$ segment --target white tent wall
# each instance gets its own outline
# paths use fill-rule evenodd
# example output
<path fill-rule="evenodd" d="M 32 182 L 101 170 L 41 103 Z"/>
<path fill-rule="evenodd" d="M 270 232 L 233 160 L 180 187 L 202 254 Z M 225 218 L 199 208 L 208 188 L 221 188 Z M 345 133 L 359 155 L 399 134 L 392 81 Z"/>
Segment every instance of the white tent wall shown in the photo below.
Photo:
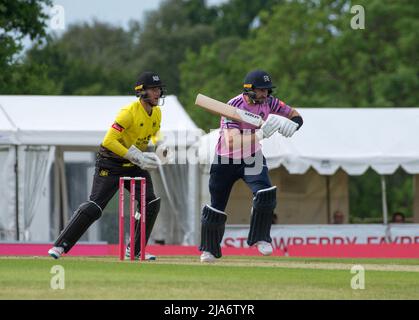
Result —
<path fill-rule="evenodd" d="M 19 229 L 23 234 L 22 241 L 44 240 L 48 240 L 49 228 L 48 214 L 50 212 L 45 210 L 48 204 L 46 197 L 47 193 L 47 184 L 51 167 L 55 153 L 55 147 L 51 146 L 18 146 L 18 171 L 19 181 L 18 185 L 19 203 Z M 30 235 L 34 232 L 34 236 Z M 33 224 L 34 220 L 37 223 Z"/>
<path fill-rule="evenodd" d="M 176 165 L 170 164 L 164 166 L 159 170 L 151 171 L 151 175 L 156 195 L 162 198 L 160 213 L 156 221 L 155 227 L 151 236 L 151 241 L 163 241 L 167 243 L 187 245 L 193 245 L 198 243 L 198 239 L 199 233 L 197 232 L 199 225 L 200 214 L 199 189 L 199 172 L 198 165 L 188 161 L 188 152 L 194 149 L 185 145 L 176 147 Z"/>
<path fill-rule="evenodd" d="M 414 199 L 413 210 L 414 214 L 413 218 L 413 222 L 418 223 L 419 223 L 419 175 L 414 175 L 413 185 L 414 191 Z"/>
<path fill-rule="evenodd" d="M 88 200 L 93 182 L 93 178 L 95 161 L 95 153 L 90 151 L 80 152 L 70 151 L 64 147 L 60 148 L 63 153 L 63 166 L 65 175 L 66 193 L 65 206 L 66 204 L 65 216 L 62 223 L 65 225 L 79 206 L 82 203 Z M 99 218 L 88 230 L 81 240 L 97 242 L 101 240 L 101 236 L 100 229 L 101 221 Z"/>
<path fill-rule="evenodd" d="M 25 241 L 32 240 L 39 241 L 48 239 L 49 225 L 48 217 L 49 209 L 48 196 L 49 192 L 47 182 L 52 162 L 54 151 L 54 147 L 8 146 L 0 146 L 0 160 L 2 164 L 0 173 L 1 181 L 5 181 L 0 188 L 0 202 L 1 208 L 4 208 L 0 217 L 1 240 L 8 241 L 22 240 Z M 16 199 L 16 181 L 18 190 L 18 196 Z M 17 177 L 17 181 L 15 168 L 18 168 Z M 18 202 L 18 210 L 16 210 L 16 202 Z M 35 234 L 34 238 L 31 234 Z"/>
<path fill-rule="evenodd" d="M 18 142 L 16 137 L 17 129 L 15 125 L 3 107 L 2 101 L 0 101 L 0 178 L 2 182 L 0 186 L 0 208 L 3 208 L 0 212 L 0 241 L 13 241 L 19 238 L 17 232 L 16 199 L 16 178 L 15 167 L 17 150 L 15 146 Z"/>
<path fill-rule="evenodd" d="M 0 145 L 14 145 L 18 144 L 18 141 L 16 137 L 17 133 L 17 128 L 13 121 L 7 113 L 4 107 L 3 106 L 3 101 L 0 100 Z"/>
<path fill-rule="evenodd" d="M 29 226 L 26 233 L 23 233 L 21 240 L 29 242 L 46 242 L 50 241 L 50 212 L 51 208 L 50 204 L 51 190 L 50 185 L 48 181 L 41 190 L 38 200 L 38 204 L 30 225 Z"/>
<path fill-rule="evenodd" d="M 276 134 L 262 142 L 264 152 L 270 168 L 275 168 L 283 165 L 292 174 L 303 174 L 311 167 L 323 175 L 332 174 L 341 168 L 350 175 L 361 175 L 370 167 L 381 175 L 392 174 L 401 166 L 407 173 L 414 174 L 419 173 L 419 139 L 412 138 L 419 134 L 419 108 L 412 108 L 382 109 L 378 108 L 370 109 L 312 109 L 300 108 L 300 112 L 304 118 L 304 125 L 301 131 L 296 133 L 292 138 L 288 139 Z M 395 131 L 388 128 L 396 128 Z"/>
<path fill-rule="evenodd" d="M 161 208 L 153 232 L 150 237 L 150 242 L 155 242 L 159 241 L 163 243 L 180 244 L 187 242 L 186 237 L 189 231 L 188 226 L 188 212 L 183 208 L 187 208 L 188 194 L 189 189 L 188 184 L 188 169 L 186 165 L 176 166 L 169 165 L 162 169 L 164 173 L 152 170 L 151 175 L 156 195 L 161 198 Z M 182 193 L 172 192 L 178 188 L 185 191 Z M 166 192 L 166 187 L 170 192 Z"/>
<path fill-rule="evenodd" d="M 0 188 L 0 208 L 3 208 L 0 212 L 0 241 L 13 241 L 17 239 L 16 230 L 16 200 L 15 196 L 16 180 L 15 167 L 16 151 L 14 146 L 0 146 L 0 181 L 2 181 Z"/>

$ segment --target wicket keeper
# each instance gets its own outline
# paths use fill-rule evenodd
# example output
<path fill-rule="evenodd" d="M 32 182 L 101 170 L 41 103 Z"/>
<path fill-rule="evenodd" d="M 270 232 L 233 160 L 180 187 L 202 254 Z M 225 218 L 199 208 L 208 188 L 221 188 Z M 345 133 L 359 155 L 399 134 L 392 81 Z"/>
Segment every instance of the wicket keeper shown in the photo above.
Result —
<path fill-rule="evenodd" d="M 260 116 L 265 122 L 259 130 L 253 125 L 221 117 L 219 139 L 217 144 L 215 157 L 210 169 L 209 190 L 211 197 L 211 205 L 207 205 L 202 209 L 201 228 L 201 241 L 199 249 L 202 253 L 200 258 L 201 262 L 213 262 L 222 256 L 221 243 L 224 234 L 227 217 L 225 210 L 232 187 L 238 179 L 243 179 L 253 193 L 253 203 L 251 211 L 250 227 L 247 242 L 249 246 L 257 246 L 259 252 L 263 255 L 271 255 L 273 251 L 271 243 L 270 231 L 276 202 L 276 186 L 272 186 L 269 177 L 265 158 L 262 153 L 260 141 L 270 137 L 277 131 L 285 137 L 291 137 L 303 124 L 303 119 L 297 111 L 272 95 L 274 87 L 269 74 L 261 70 L 255 70 L 246 75 L 243 85 L 243 93 L 230 100 L 228 104 L 237 108 L 242 109 Z"/>
<path fill-rule="evenodd" d="M 55 242 L 53 247 L 47 253 L 56 260 L 64 253 L 68 253 L 75 244 L 93 223 L 100 218 L 104 209 L 119 188 L 119 178 L 125 176 L 146 178 L 146 240 L 148 240 L 160 209 L 160 199 L 154 193 L 153 184 L 148 170 L 157 168 L 159 160 L 155 152 L 146 152 L 150 140 L 155 139 L 160 129 L 161 119 L 161 110 L 158 103 L 164 98 L 164 86 L 158 74 L 151 72 L 144 72 L 139 76 L 135 89 L 138 100 L 122 108 L 118 114 L 113 124 L 107 132 L 97 154 L 93 184 L 89 200 L 81 204 Z M 135 232 L 135 256 L 137 260 L 140 255 L 140 224 L 136 219 Z M 140 211 L 140 187 L 139 183 L 136 187 L 137 210 Z M 130 257 L 130 248 L 128 244 L 125 256 Z M 154 260 L 155 256 L 146 254 L 146 259 Z M 129 189 L 129 181 L 126 181 L 125 188 Z"/>

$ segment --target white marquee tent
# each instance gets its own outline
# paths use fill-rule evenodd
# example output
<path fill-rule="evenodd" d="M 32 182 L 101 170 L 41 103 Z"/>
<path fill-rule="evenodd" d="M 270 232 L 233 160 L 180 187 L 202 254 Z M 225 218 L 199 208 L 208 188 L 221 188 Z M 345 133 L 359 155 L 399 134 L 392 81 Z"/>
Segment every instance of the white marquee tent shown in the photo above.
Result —
<path fill-rule="evenodd" d="M 408 174 L 419 175 L 419 108 L 401 108 L 385 109 L 381 108 L 365 109 L 340 109 L 326 108 L 322 109 L 300 108 L 299 111 L 304 119 L 304 127 L 291 138 L 285 138 L 277 133 L 270 138 L 262 141 L 262 149 L 270 169 L 274 169 L 284 165 L 290 174 L 303 174 L 313 167 L 320 175 L 333 175 L 340 167 L 349 175 L 361 175 L 370 167 L 382 176 L 392 174 L 401 166 Z M 218 139 L 218 129 L 200 138 L 199 147 L 200 163 L 211 163 L 214 149 Z M 385 223 L 387 218 L 385 192 L 383 192 L 383 212 Z M 385 191 L 385 181 L 382 177 L 383 191 Z M 209 166 L 206 166 L 204 174 L 208 174 Z"/>
<path fill-rule="evenodd" d="M 0 104 L 2 112 L 0 116 L 0 138 L 9 131 L 9 139 L 16 138 L 19 144 L 32 145 L 90 146 L 98 146 L 116 114 L 121 107 L 135 100 L 129 96 L 0 96 Z M 165 133 L 183 131 L 197 131 L 197 127 L 189 117 L 175 96 L 170 96 L 165 98 L 165 105 L 163 106 L 162 129 Z"/>
<path fill-rule="evenodd" d="M 47 182 L 52 164 L 55 163 L 55 188 L 54 192 L 55 202 L 54 214 L 67 218 L 66 187 L 63 152 L 68 151 L 96 151 L 119 109 L 136 99 L 129 96 L 8 96 L 0 96 L 0 175 L 3 182 L 0 188 L 0 205 L 3 209 L 0 215 L 0 229 L 3 233 L 3 240 L 31 240 L 32 236 L 29 232 L 34 217 L 41 214 L 39 210 L 39 198 Z M 181 233 L 178 241 L 184 243 L 193 243 L 195 239 L 195 216 L 197 203 L 188 200 L 188 194 L 193 194 L 198 172 L 196 166 L 184 165 L 165 165 L 159 174 L 153 174 L 153 180 L 160 178 L 160 188 L 166 192 L 169 188 L 173 192 L 169 200 L 171 209 L 176 215 L 175 224 L 182 227 L 170 226 Z M 201 133 L 174 96 L 167 96 L 162 111 L 162 133 L 168 144 L 179 150 L 186 148 L 197 140 Z M 173 174 L 180 179 L 175 183 L 171 178 Z M 161 179 L 162 172 L 169 179 Z M 14 172 L 18 162 L 17 174 Z"/>

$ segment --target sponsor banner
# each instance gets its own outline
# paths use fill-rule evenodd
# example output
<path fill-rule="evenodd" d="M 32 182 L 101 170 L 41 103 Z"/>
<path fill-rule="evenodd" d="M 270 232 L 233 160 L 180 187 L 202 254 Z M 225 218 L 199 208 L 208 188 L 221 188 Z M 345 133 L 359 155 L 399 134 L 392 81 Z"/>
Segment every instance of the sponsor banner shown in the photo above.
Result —
<path fill-rule="evenodd" d="M 366 244 L 370 245 L 383 244 L 419 244 L 419 224 L 409 224 L 403 225 L 397 224 L 383 225 L 369 224 L 357 225 L 273 225 L 271 229 L 272 244 L 275 249 L 287 252 L 289 246 L 314 245 L 347 245 Z M 247 237 L 249 229 L 249 225 L 227 225 L 222 243 L 222 247 L 227 247 L 244 248 L 248 247 L 247 242 Z"/>

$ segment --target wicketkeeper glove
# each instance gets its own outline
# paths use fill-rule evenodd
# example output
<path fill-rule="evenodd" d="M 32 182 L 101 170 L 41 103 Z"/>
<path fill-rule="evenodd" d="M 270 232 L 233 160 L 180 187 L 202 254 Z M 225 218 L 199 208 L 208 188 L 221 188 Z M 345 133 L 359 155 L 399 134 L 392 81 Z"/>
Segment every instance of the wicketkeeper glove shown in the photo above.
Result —
<path fill-rule="evenodd" d="M 128 160 L 134 164 L 145 170 L 153 169 L 157 168 L 160 163 L 160 161 L 156 154 L 151 152 L 143 152 L 141 151 L 133 145 L 128 149 L 128 150 L 127 154 L 123 157 Z"/>

